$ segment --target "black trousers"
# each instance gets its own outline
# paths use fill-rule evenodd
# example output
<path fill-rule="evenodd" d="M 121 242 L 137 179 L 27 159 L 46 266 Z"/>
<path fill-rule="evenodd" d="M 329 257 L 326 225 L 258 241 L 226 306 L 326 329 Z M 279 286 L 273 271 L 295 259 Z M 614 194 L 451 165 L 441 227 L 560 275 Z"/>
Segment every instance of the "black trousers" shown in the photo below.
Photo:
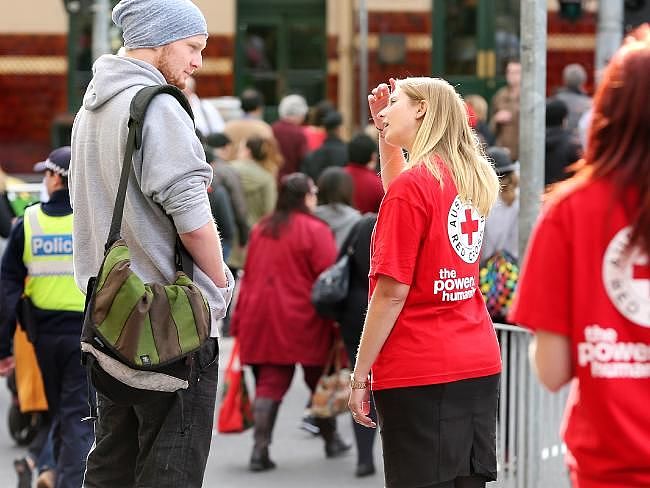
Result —
<path fill-rule="evenodd" d="M 80 421 L 88 414 L 87 401 L 87 383 L 85 371 L 81 364 L 79 341 L 79 334 L 59 334 L 39 333 L 34 344 L 37 360 L 42 373 L 51 421 L 53 448 L 57 474 L 57 488 L 77 488 L 81 485 L 86 464 L 86 458 L 92 442 L 92 423 Z"/>
<path fill-rule="evenodd" d="M 361 464 L 374 465 L 374 459 L 373 450 L 377 429 L 366 427 L 357 423 L 352 418 L 352 422 L 357 450 L 357 465 Z M 356 353 L 358 349 L 358 342 L 354 343 L 344 337 L 344 341 L 346 349 L 351 365 L 354 365 L 356 358 Z M 374 399 L 370 398 L 370 406 L 369 415 L 372 420 L 376 422 L 377 418 Z"/>
<path fill-rule="evenodd" d="M 98 393 L 98 418 L 95 425 L 95 443 L 88 457 L 87 468 L 84 486 L 88 488 L 178 488 L 201 488 L 211 442 L 217 386 L 218 366 L 218 344 L 216 339 L 209 339 L 197 354 L 199 367 L 194 369 L 189 388 L 169 397 L 164 401 L 156 401 L 129 407 L 117 405 Z"/>

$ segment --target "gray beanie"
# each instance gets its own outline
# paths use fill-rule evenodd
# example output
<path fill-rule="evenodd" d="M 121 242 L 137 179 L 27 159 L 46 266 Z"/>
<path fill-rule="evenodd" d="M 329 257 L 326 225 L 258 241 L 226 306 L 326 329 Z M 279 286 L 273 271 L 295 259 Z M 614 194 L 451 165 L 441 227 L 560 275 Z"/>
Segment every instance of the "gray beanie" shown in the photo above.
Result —
<path fill-rule="evenodd" d="M 197 6 L 189 0 L 122 0 L 113 8 L 112 17 L 114 23 L 123 30 L 124 45 L 127 49 L 150 48 L 166 45 L 175 41 L 202 34 L 208 36 L 206 20 Z"/>

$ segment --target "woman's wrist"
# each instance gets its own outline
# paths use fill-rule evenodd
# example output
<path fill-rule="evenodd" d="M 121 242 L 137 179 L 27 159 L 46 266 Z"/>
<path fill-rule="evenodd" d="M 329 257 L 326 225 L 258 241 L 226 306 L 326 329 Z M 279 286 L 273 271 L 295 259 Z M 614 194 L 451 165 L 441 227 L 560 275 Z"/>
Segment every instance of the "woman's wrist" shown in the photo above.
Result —
<path fill-rule="evenodd" d="M 351 383 L 350 385 L 351 389 L 367 389 L 368 387 L 368 376 L 362 377 L 358 375 L 353 372 L 350 376 Z M 362 378 L 364 379 L 359 379 Z"/>

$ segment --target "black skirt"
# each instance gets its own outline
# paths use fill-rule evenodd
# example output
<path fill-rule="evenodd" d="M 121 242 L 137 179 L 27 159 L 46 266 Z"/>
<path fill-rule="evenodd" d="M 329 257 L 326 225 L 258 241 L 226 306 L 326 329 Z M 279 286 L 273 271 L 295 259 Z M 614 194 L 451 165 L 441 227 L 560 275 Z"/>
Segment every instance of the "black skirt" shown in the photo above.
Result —
<path fill-rule="evenodd" d="M 498 374 L 489 376 L 433 385 L 388 389 L 373 392 L 381 434 L 384 460 L 385 484 L 386 488 L 416 488 L 449 481 L 461 476 L 480 475 L 491 481 L 496 480 L 496 434 L 497 408 L 500 378 Z"/>

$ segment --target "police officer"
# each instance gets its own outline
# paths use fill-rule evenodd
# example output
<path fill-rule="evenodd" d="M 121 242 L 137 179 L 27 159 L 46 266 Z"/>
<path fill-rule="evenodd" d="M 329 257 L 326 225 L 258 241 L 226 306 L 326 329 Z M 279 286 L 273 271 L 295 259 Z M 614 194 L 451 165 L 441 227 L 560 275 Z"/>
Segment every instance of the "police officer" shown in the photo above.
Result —
<path fill-rule="evenodd" d="M 87 412 L 87 378 L 81 365 L 79 341 L 83 319 L 84 297 L 75 284 L 73 277 L 72 244 L 72 212 L 68 189 L 68 173 L 70 162 L 70 146 L 65 146 L 52 151 L 46 160 L 35 165 L 33 170 L 44 173 L 43 182 L 49 196 L 48 202 L 27 207 L 23 219 L 18 220 L 11 231 L 3 257 L 0 278 L 5 295 L 6 310 L 2 332 L 6 335 L 15 325 L 15 311 L 21 310 L 21 322 L 34 345 L 37 358 L 42 374 L 52 422 L 52 435 L 56 465 L 56 487 L 78 488 L 82 485 L 86 458 L 93 439 L 92 423 L 80 421 Z M 6 355 L 0 351 L 0 361 L 7 361 Z"/>

